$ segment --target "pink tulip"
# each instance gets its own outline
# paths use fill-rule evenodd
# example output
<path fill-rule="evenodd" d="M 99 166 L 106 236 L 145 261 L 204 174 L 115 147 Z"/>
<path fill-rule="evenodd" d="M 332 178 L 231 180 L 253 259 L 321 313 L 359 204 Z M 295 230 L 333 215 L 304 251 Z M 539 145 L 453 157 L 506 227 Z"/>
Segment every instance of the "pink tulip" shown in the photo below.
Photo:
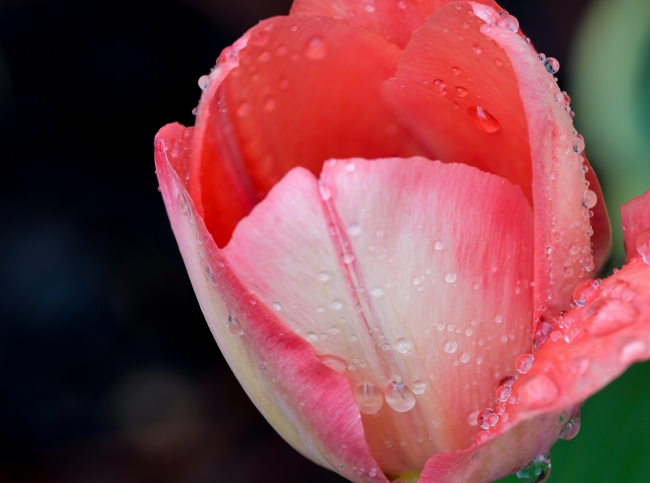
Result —
<path fill-rule="evenodd" d="M 534 463 L 527 471 L 546 472 L 542 456 L 559 437 L 570 438 L 577 432 L 579 403 L 620 374 L 632 362 L 650 357 L 650 267 L 638 256 L 608 280 L 591 282 L 609 251 L 609 224 L 598 182 L 583 154 L 583 139 L 574 131 L 568 100 L 554 81 L 555 59 L 541 59 L 519 30 L 517 21 L 489 0 L 479 3 L 442 0 L 297 0 L 289 16 L 264 20 L 221 54 L 215 68 L 198 82 L 204 90 L 193 129 L 170 123 L 159 131 L 155 144 L 157 172 L 166 208 L 202 310 L 225 358 L 255 404 L 279 433 L 307 458 L 356 482 L 489 482 Z M 642 232 L 650 226 L 650 195 L 632 202 L 625 210 L 628 242 L 646 248 Z"/>

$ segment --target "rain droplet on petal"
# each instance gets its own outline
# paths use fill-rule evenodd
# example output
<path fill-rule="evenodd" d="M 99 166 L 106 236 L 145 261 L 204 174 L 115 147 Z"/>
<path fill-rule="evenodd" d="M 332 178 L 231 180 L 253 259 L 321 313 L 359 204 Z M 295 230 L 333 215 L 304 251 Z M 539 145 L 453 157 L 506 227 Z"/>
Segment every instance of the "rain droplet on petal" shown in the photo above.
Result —
<path fill-rule="evenodd" d="M 532 367 L 535 359 L 532 354 L 521 354 L 516 360 L 515 365 L 516 369 L 519 373 L 524 374 L 528 372 Z"/>
<path fill-rule="evenodd" d="M 447 339 L 443 344 L 443 348 L 444 352 L 449 353 L 455 353 L 458 347 L 457 343 L 451 339 Z"/>
<path fill-rule="evenodd" d="M 498 415 L 491 408 L 487 408 L 478 412 L 477 419 L 478 426 L 485 430 L 489 429 L 490 427 L 495 425 L 498 421 Z"/>
<path fill-rule="evenodd" d="M 559 63 L 556 59 L 552 57 L 547 57 L 544 62 L 544 65 L 547 71 L 551 74 L 555 74 L 559 71 L 560 67 Z"/>
<path fill-rule="evenodd" d="M 506 386 L 511 388 L 517 380 L 517 376 L 513 375 L 506 375 L 500 380 L 498 386 L 496 387 Z"/>
<path fill-rule="evenodd" d="M 580 429 L 581 421 L 581 416 L 578 410 L 578 414 L 569 420 L 559 434 L 559 438 L 565 440 L 569 440 L 574 439 L 577 435 Z"/>
<path fill-rule="evenodd" d="M 426 383 L 422 381 L 418 380 L 415 380 L 413 384 L 413 393 L 418 395 L 423 394 L 426 388 Z"/>
<path fill-rule="evenodd" d="M 444 278 L 446 282 L 451 283 L 455 282 L 457 278 L 457 276 L 455 272 L 450 271 L 445 273 Z"/>
<path fill-rule="evenodd" d="M 583 307 L 592 295 L 599 287 L 599 282 L 595 280 L 591 279 L 579 285 L 574 291 L 573 295 L 573 299 L 576 305 L 580 307 Z"/>
<path fill-rule="evenodd" d="M 445 82 L 441 79 L 435 79 L 432 84 L 435 90 L 440 91 L 444 90 L 445 86 Z"/>
<path fill-rule="evenodd" d="M 467 111 L 470 118 L 478 128 L 487 133 L 493 133 L 497 132 L 501 129 L 501 125 L 497 119 L 485 109 L 479 106 L 470 106 Z"/>
<path fill-rule="evenodd" d="M 579 154 L 583 152 L 585 148 L 585 141 L 583 136 L 579 134 L 575 137 L 573 144 L 573 148 L 575 153 Z"/>
<path fill-rule="evenodd" d="M 465 88 L 461 86 L 457 86 L 455 89 L 456 95 L 459 97 L 466 97 L 469 93 L 469 91 Z"/>
<path fill-rule="evenodd" d="M 642 258 L 646 264 L 650 265 L 650 229 L 645 229 L 639 236 L 636 241 L 636 248 L 638 253 Z"/>
<path fill-rule="evenodd" d="M 467 352 L 462 352 L 460 355 L 459 359 L 461 363 L 467 363 L 471 359 L 471 355 Z"/>
<path fill-rule="evenodd" d="M 380 391 L 376 387 L 375 385 L 369 382 L 365 382 L 358 385 L 355 390 L 354 395 L 361 412 L 367 414 L 375 414 L 380 410 L 383 404 L 383 397 Z"/>
<path fill-rule="evenodd" d="M 210 77 L 207 75 L 203 75 L 199 77 L 198 82 L 198 86 L 199 86 L 201 90 L 207 90 L 210 84 Z"/>
<path fill-rule="evenodd" d="M 339 373 L 345 372 L 346 368 L 346 362 L 338 357 L 330 355 L 324 355 L 322 356 L 317 356 L 321 363 Z"/>
<path fill-rule="evenodd" d="M 518 471 L 516 474 L 521 483 L 545 483 L 549 479 L 551 471 L 551 466 L 550 457 L 543 455 L 541 455 L 526 466 Z"/>
<path fill-rule="evenodd" d="M 397 412 L 408 412 L 415 404 L 415 398 L 411 392 L 404 383 L 392 379 L 386 386 L 384 390 L 385 398 L 388 405 Z"/>
<path fill-rule="evenodd" d="M 228 325 L 228 329 L 231 334 L 237 336 L 242 336 L 244 332 L 237 318 L 233 316 L 229 316 L 227 320 Z"/>
<path fill-rule="evenodd" d="M 307 341 L 311 342 L 315 342 L 318 340 L 318 336 L 316 333 L 312 332 L 308 332 L 306 335 L 306 337 Z"/>
<path fill-rule="evenodd" d="M 346 253 L 342 255 L 342 260 L 344 264 L 350 264 L 354 262 L 356 258 L 354 254 Z"/>
<path fill-rule="evenodd" d="M 440 241 L 436 241 L 434 244 L 434 246 L 435 250 L 440 251 L 444 249 L 444 242 Z"/>
<path fill-rule="evenodd" d="M 307 58 L 311 60 L 316 61 L 323 59 L 327 53 L 327 48 L 325 42 L 320 36 L 316 36 L 311 38 L 307 44 L 306 53 Z"/>
<path fill-rule="evenodd" d="M 497 399 L 501 402 L 506 402 L 510 396 L 512 392 L 512 388 L 506 385 L 502 385 L 504 386 L 501 386 L 497 389 L 496 394 Z"/>
<path fill-rule="evenodd" d="M 405 338 L 399 338 L 397 341 L 396 348 L 399 353 L 405 354 L 409 352 L 412 348 L 411 343 Z"/>

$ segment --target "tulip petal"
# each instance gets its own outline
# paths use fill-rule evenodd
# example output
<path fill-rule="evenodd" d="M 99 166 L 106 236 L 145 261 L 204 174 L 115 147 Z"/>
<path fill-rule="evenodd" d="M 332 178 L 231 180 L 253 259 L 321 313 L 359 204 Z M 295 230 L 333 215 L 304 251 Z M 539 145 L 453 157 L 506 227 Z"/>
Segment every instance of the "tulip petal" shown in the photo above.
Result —
<path fill-rule="evenodd" d="M 421 471 L 431 454 L 464 448 L 477 436 L 476 419 L 467 416 L 488 404 L 494 393 L 494 376 L 513 373 L 515 356 L 531 347 L 527 330 L 532 309 L 532 211 L 519 188 L 498 177 L 467 166 L 413 159 L 355 160 L 326 163 L 319 184 L 302 169 L 290 172 L 236 229 L 224 253 L 239 278 L 296 333 L 308 340 L 322 360 L 341 371 L 357 394 L 362 408 L 366 439 L 383 472 L 396 476 Z"/>
<path fill-rule="evenodd" d="M 591 239 L 593 246 L 593 255 L 595 267 L 594 273 L 599 273 L 611 253 L 612 241 L 611 223 L 604 200 L 602 189 L 598 179 L 593 169 L 585 156 L 584 165 L 588 168 L 585 176 L 586 180 L 589 184 L 589 189 L 594 192 L 598 201 L 592 209 L 593 215 L 591 219 L 591 225 L 593 232 Z"/>
<path fill-rule="evenodd" d="M 627 261 L 638 255 L 636 245 L 637 239 L 641 233 L 650 227 L 650 190 L 643 195 L 633 199 L 621 207 L 621 214 L 624 233 L 624 237 Z"/>
<path fill-rule="evenodd" d="M 223 52 L 218 66 L 236 64 L 226 77 L 222 76 L 218 67 L 210 76 L 215 77 L 201 101 L 197 117 L 197 133 L 203 125 L 204 139 L 195 138 L 195 165 L 202 174 L 196 178 L 202 187 L 205 222 L 220 247 L 225 245 L 243 211 L 240 207 L 250 209 L 292 168 L 302 165 L 317 175 L 328 158 L 362 156 L 370 159 L 388 156 L 412 156 L 422 152 L 398 122 L 394 114 L 381 99 L 381 83 L 393 74 L 400 49 L 374 32 L 330 17 L 274 17 L 257 25 L 231 49 Z M 248 197 L 235 196 L 236 208 L 233 215 L 230 197 L 234 186 L 243 188 Z"/>
<path fill-rule="evenodd" d="M 436 10 L 414 34 L 399 61 L 395 78 L 386 83 L 385 96 L 404 121 L 429 147 L 429 156 L 448 162 L 464 163 L 501 176 L 520 186 L 535 208 L 535 308 L 538 313 L 556 313 L 568 304 L 574 287 L 594 269 L 589 236 L 591 232 L 589 213 L 582 201 L 586 191 L 581 155 L 575 152 L 572 120 L 565 107 L 564 98 L 553 78 L 532 48 L 521 35 L 506 27 L 496 25 L 504 20 L 496 11 L 478 3 L 457 2 Z M 430 48 L 438 44 L 445 48 Z"/>
<path fill-rule="evenodd" d="M 251 399 L 279 433 L 306 457 L 359 483 L 389 483 L 368 450 L 357 406 L 345 378 L 319 361 L 308 343 L 293 332 L 241 282 L 208 231 L 180 176 L 190 164 L 190 151 L 174 149 L 183 134 L 183 126 L 171 125 L 162 129 L 156 137 L 155 148 L 157 174 L 169 218 L 199 302 L 211 330 L 225 358 Z"/>
<path fill-rule="evenodd" d="M 293 3 L 290 15 L 308 15 L 323 16 L 342 19 L 352 25 L 357 25 L 365 27 L 384 36 L 388 40 L 404 49 L 409 40 L 413 31 L 417 29 L 423 24 L 426 17 L 436 10 L 454 1 L 455 0 L 371 0 L 364 2 L 353 0 L 335 0 L 325 2 L 321 0 L 297 0 Z M 490 0 L 481 2 L 497 8 L 497 4 Z"/>

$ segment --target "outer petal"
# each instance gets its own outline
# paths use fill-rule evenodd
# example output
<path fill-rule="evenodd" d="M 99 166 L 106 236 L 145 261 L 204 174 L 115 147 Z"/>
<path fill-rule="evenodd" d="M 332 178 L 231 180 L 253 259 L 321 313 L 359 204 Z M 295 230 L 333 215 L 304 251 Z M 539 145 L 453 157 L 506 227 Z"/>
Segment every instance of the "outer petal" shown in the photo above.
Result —
<path fill-rule="evenodd" d="M 211 330 L 231 368 L 251 399 L 279 433 L 300 452 L 317 463 L 340 473 L 355 482 L 388 483 L 368 450 L 358 409 L 345 378 L 319 362 L 309 344 L 283 324 L 237 277 L 208 232 L 178 174 L 170 162 L 181 126 L 171 125 L 162 129 L 156 139 L 155 148 L 157 173 L 168 214 L 195 291 Z M 173 166 L 180 167 L 189 164 L 189 151 L 176 151 Z"/>
<path fill-rule="evenodd" d="M 606 205 L 604 201 L 603 193 L 598 178 L 585 156 L 584 165 L 587 167 L 586 180 L 589 184 L 589 189 L 594 192 L 598 201 L 595 207 L 592 208 L 593 215 L 591 219 L 591 225 L 593 232 L 591 239 L 593 247 L 593 255 L 595 266 L 594 273 L 599 273 L 611 253 L 612 243 L 612 237 L 611 224 Z"/>
<path fill-rule="evenodd" d="M 532 213 L 519 188 L 502 179 L 463 165 L 449 165 L 418 158 L 327 162 L 319 184 L 303 170 L 293 170 L 238 226 L 224 253 L 240 279 L 295 332 L 310 341 L 317 354 L 340 370 L 355 389 L 362 383 L 371 383 L 379 392 L 387 388 L 381 408 L 362 415 L 368 444 L 385 472 L 394 476 L 420 472 L 431 454 L 467 447 L 478 430 L 470 414 L 492 402 L 494 377 L 513 372 L 515 356 L 531 347 L 527 329 L 532 311 L 531 274 Z M 391 401 L 390 379 L 406 384 L 396 388 L 404 394 Z"/>
<path fill-rule="evenodd" d="M 224 51 L 217 67 L 210 76 L 212 80 L 199 106 L 191 183 L 200 184 L 201 200 L 206 225 L 221 247 L 225 245 L 238 221 L 292 168 L 300 165 L 317 174 L 327 158 L 360 156 L 371 158 L 390 156 L 409 156 L 421 153 L 409 134 L 399 126 L 395 115 L 381 100 L 381 83 L 393 74 L 400 49 L 376 33 L 335 19 L 311 17 L 278 17 L 259 23 L 230 49 Z M 232 69 L 227 76 L 222 75 L 226 68 Z M 196 202 L 197 190 L 190 190 Z"/>
<path fill-rule="evenodd" d="M 568 304 L 575 285 L 595 269 L 590 249 L 589 210 L 582 205 L 586 189 L 581 156 L 575 152 L 573 125 L 562 93 L 532 47 L 518 33 L 497 25 L 501 18 L 497 12 L 477 3 L 457 2 L 437 10 L 414 35 L 399 61 L 396 78 L 386 83 L 386 96 L 405 123 L 421 136 L 433 154 L 443 161 L 462 162 L 502 176 L 519 185 L 533 203 L 535 212 L 536 310 L 555 313 Z M 430 48 L 433 44 L 445 46 L 440 49 Z"/>
<path fill-rule="evenodd" d="M 351 24 L 365 27 L 384 36 L 388 40 L 403 48 L 408 42 L 413 31 L 420 27 L 428 15 L 454 0 L 370 0 L 366 1 L 348 0 L 335 0 L 326 2 L 319 0 L 297 0 L 292 4 L 291 15 L 311 15 L 331 17 L 342 19 Z M 481 2 L 497 8 L 497 4 L 490 0 Z"/>
<path fill-rule="evenodd" d="M 624 233 L 624 237 L 627 260 L 629 261 L 634 257 L 638 255 L 636 247 L 636 242 L 638 237 L 642 232 L 650 227 L 650 190 L 643 195 L 633 199 L 621 207 L 621 214 Z"/>

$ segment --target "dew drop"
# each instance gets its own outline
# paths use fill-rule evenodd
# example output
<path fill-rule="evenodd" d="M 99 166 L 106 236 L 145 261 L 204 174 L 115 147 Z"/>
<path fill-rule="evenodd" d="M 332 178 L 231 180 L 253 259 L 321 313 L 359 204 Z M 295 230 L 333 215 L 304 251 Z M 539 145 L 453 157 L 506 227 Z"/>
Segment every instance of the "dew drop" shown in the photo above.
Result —
<path fill-rule="evenodd" d="M 325 355 L 321 356 L 317 356 L 321 363 L 322 363 L 329 368 L 339 373 L 344 373 L 346 369 L 346 364 L 343 360 L 338 357 L 330 355 Z"/>
<path fill-rule="evenodd" d="M 319 190 L 321 198 L 323 201 L 327 201 L 331 199 L 332 195 L 332 193 L 330 189 L 327 185 L 322 182 L 319 182 Z"/>
<path fill-rule="evenodd" d="M 544 62 L 544 65 L 547 71 L 551 74 L 555 74 L 559 71 L 560 67 L 559 63 L 556 59 L 552 57 L 547 57 Z"/>
<path fill-rule="evenodd" d="M 435 90 L 439 91 L 443 91 L 445 87 L 446 86 L 444 81 L 441 79 L 435 79 L 432 84 Z"/>
<path fill-rule="evenodd" d="M 382 296 L 383 294 L 384 296 L 384 291 L 382 288 L 378 287 L 375 287 L 370 290 L 370 295 L 377 298 Z"/>
<path fill-rule="evenodd" d="M 342 260 L 344 264 L 350 264 L 354 262 L 356 258 L 354 254 L 347 253 L 342 255 Z"/>
<path fill-rule="evenodd" d="M 207 90 L 210 84 L 210 77 L 207 75 L 203 75 L 199 77 L 198 81 L 198 85 L 201 90 Z"/>
<path fill-rule="evenodd" d="M 398 8 L 402 10 L 405 10 L 407 7 L 407 5 L 405 1 L 404 0 L 400 0 L 397 4 Z"/>
<path fill-rule="evenodd" d="M 279 302 L 273 302 L 272 307 L 273 305 L 274 310 L 279 311 L 283 308 Z"/>
<path fill-rule="evenodd" d="M 512 388 L 508 386 L 504 385 L 499 387 L 496 391 L 496 395 L 497 399 L 501 402 L 506 402 L 510 396 L 512 392 Z"/>
<path fill-rule="evenodd" d="M 533 363 L 535 359 L 532 354 L 521 354 L 516 360 L 515 365 L 516 369 L 519 373 L 524 374 L 528 372 L 532 367 Z"/>
<path fill-rule="evenodd" d="M 316 61 L 323 59 L 327 53 L 327 48 L 325 43 L 321 37 L 317 36 L 311 38 L 307 44 L 306 53 L 307 58 L 311 60 Z"/>
<path fill-rule="evenodd" d="M 471 355 L 467 352 L 462 352 L 460 355 L 459 359 L 461 363 L 468 363 L 471 358 Z"/>
<path fill-rule="evenodd" d="M 447 283 L 452 283 L 456 281 L 457 277 L 456 273 L 452 271 L 450 271 L 445 273 L 444 278 Z"/>
<path fill-rule="evenodd" d="M 578 134 L 575 138 L 573 144 L 573 149 L 575 153 L 579 154 L 583 152 L 585 148 L 585 143 L 584 138 L 582 135 Z"/>
<path fill-rule="evenodd" d="M 392 379 L 385 387 L 384 391 L 386 402 L 391 408 L 397 412 L 408 412 L 415 404 L 415 398 L 411 392 L 404 383 L 393 380 Z"/>
<path fill-rule="evenodd" d="M 497 119 L 486 110 L 479 106 L 470 106 L 467 111 L 470 118 L 478 128 L 487 133 L 493 133 L 497 132 L 501 129 L 501 125 Z"/>
<path fill-rule="evenodd" d="M 347 230 L 350 237 L 355 237 L 361 234 L 362 230 L 360 226 L 357 223 L 350 225 Z"/>
<path fill-rule="evenodd" d="M 636 248 L 638 253 L 646 264 L 650 265 L 650 229 L 645 229 L 639 236 L 636 241 Z"/>
<path fill-rule="evenodd" d="M 358 385 L 354 391 L 354 395 L 361 412 L 367 414 L 374 414 L 378 412 L 383 405 L 383 397 L 380 391 L 375 386 L 375 385 L 369 382 L 365 382 Z"/>
<path fill-rule="evenodd" d="M 412 346 L 410 342 L 405 338 L 399 338 L 397 341 L 396 348 L 399 353 L 405 354 L 409 352 L 412 348 Z"/>
<path fill-rule="evenodd" d="M 452 67 L 452 71 L 453 75 L 458 76 L 462 73 L 461 69 L 457 67 Z"/>
<path fill-rule="evenodd" d="M 455 89 L 456 93 L 457 96 L 463 98 L 461 97 L 466 97 L 469 93 L 469 91 L 465 88 L 461 86 L 457 86 Z"/>
<path fill-rule="evenodd" d="M 326 281 L 330 280 L 330 275 L 325 271 L 321 271 L 318 276 L 319 280 L 323 282 L 328 282 Z"/>
<path fill-rule="evenodd" d="M 518 376 L 514 375 L 505 375 L 499 382 L 498 387 L 503 386 L 512 387 L 516 381 Z"/>
<path fill-rule="evenodd" d="M 237 109 L 236 113 L 239 117 L 243 117 L 247 116 L 250 110 L 249 105 L 247 102 L 242 102 Z"/>
<path fill-rule="evenodd" d="M 573 299 L 575 304 L 580 307 L 584 306 L 591 296 L 599 287 L 599 282 L 595 280 L 591 279 L 579 285 L 575 290 L 573 294 Z"/>
<path fill-rule="evenodd" d="M 316 333 L 312 332 L 308 332 L 306 335 L 306 338 L 308 342 L 315 342 L 318 340 L 318 336 Z"/>
<path fill-rule="evenodd" d="M 477 420 L 478 426 L 485 430 L 489 429 L 490 427 L 495 425 L 498 421 L 498 415 L 491 408 L 487 408 L 478 412 L 477 416 Z"/>
<path fill-rule="evenodd" d="M 434 244 L 434 246 L 435 250 L 440 251 L 444 249 L 444 242 L 440 241 L 436 241 Z M 650 250 L 649 251 L 650 253 Z"/>
<path fill-rule="evenodd" d="M 337 299 L 336 299 L 331 302 L 330 306 L 333 310 L 337 310 L 337 311 L 342 309 L 343 305 L 341 301 Z"/>
<path fill-rule="evenodd" d="M 585 208 L 590 209 L 591 209 L 596 206 L 598 199 L 596 194 L 591 190 L 586 190 L 584 194 L 583 193 L 583 198 L 582 203 Z"/>
<path fill-rule="evenodd" d="M 233 316 L 229 316 L 227 320 L 227 324 L 229 332 L 233 335 L 238 336 L 242 336 L 244 332 L 237 318 Z"/>
<path fill-rule="evenodd" d="M 424 393 L 426 388 L 426 383 L 424 382 L 419 380 L 415 380 L 413 384 L 413 393 L 419 395 Z"/>
<path fill-rule="evenodd" d="M 563 440 L 570 440 L 575 438 L 579 432 L 581 423 L 581 417 L 579 411 L 576 416 L 570 419 L 565 426 L 561 431 L 558 437 Z"/>
<path fill-rule="evenodd" d="M 520 469 L 516 474 L 521 483 L 544 483 L 549 479 L 551 471 L 551 466 L 550 457 L 543 455 L 541 455 L 526 466 Z"/>
<path fill-rule="evenodd" d="M 497 315 L 494 320 L 495 322 L 495 323 L 499 324 L 503 322 L 503 317 L 501 315 Z"/>
<path fill-rule="evenodd" d="M 457 342 L 454 341 L 450 339 L 448 339 L 443 343 L 443 348 L 444 352 L 449 353 L 455 353 L 458 347 Z"/>
<path fill-rule="evenodd" d="M 365 10 L 370 13 L 374 13 L 376 9 L 376 7 L 375 6 L 371 4 L 367 4 L 365 7 Z"/>

